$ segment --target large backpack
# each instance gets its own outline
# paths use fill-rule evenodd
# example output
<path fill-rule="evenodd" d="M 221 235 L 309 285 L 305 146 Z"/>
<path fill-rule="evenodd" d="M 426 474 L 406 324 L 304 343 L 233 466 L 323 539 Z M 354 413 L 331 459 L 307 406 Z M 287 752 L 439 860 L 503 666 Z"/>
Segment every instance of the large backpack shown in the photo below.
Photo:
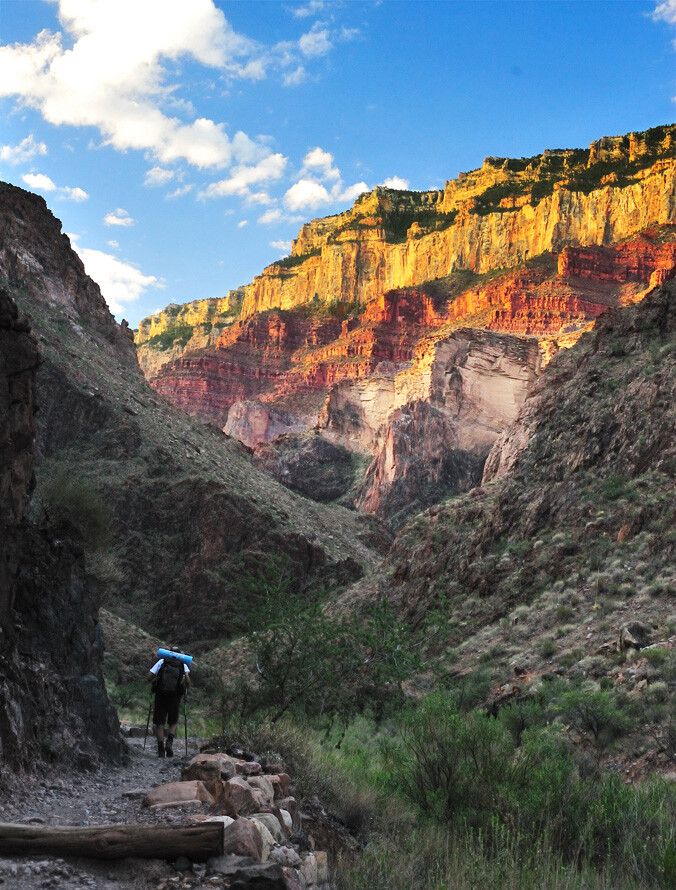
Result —
<path fill-rule="evenodd" d="M 182 694 L 185 688 L 184 673 L 184 667 L 182 662 L 178 659 L 170 657 L 165 657 L 163 663 L 158 671 L 156 691 L 165 694 Z"/>

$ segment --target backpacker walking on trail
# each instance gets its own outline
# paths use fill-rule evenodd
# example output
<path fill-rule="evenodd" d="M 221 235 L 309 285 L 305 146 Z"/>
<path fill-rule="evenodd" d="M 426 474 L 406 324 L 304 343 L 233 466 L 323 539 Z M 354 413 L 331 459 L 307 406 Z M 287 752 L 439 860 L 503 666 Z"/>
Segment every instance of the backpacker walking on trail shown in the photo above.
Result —
<path fill-rule="evenodd" d="M 153 665 L 148 674 L 148 679 L 152 684 L 152 689 L 155 696 L 153 716 L 154 729 L 157 742 L 157 757 L 173 757 L 173 744 L 176 734 L 178 721 L 180 700 L 185 695 L 187 688 L 190 684 L 190 672 L 187 664 L 178 659 L 166 655 Z M 166 721 L 168 725 L 168 732 L 165 745 L 164 729 Z M 172 646 L 170 651 L 180 653 L 180 649 Z"/>

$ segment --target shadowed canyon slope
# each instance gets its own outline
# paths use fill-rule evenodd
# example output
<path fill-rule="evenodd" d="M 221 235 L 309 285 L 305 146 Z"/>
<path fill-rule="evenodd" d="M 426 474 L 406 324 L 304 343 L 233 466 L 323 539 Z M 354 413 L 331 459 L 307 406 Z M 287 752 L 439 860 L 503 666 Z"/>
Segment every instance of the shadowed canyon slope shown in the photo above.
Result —
<path fill-rule="evenodd" d="M 676 264 L 675 128 L 670 126 L 593 143 L 589 150 L 550 151 L 532 159 L 487 159 L 481 168 L 447 183 L 444 191 L 417 193 L 379 189 L 358 199 L 351 211 L 304 225 L 289 257 L 267 268 L 253 283 L 234 293 L 243 301 L 238 315 L 235 302 L 199 301 L 143 321 L 137 336 L 141 364 L 155 389 L 192 415 L 211 420 L 261 455 L 261 463 L 286 484 L 294 485 L 289 460 L 313 462 L 307 431 L 316 430 L 333 444 L 374 460 L 365 478 L 330 490 L 359 508 L 399 522 L 416 509 L 474 485 L 494 438 L 513 420 L 529 386 L 558 349 L 570 346 L 607 308 L 634 302 L 670 275 Z M 280 436 L 292 436 L 296 449 L 287 441 L 273 458 Z M 471 333 L 479 328 L 503 336 L 501 340 Z M 433 454 L 454 452 L 452 467 Z M 445 376 L 450 382 L 442 395 L 438 382 Z"/>
<path fill-rule="evenodd" d="M 42 762 L 67 759 L 81 767 L 92 767 L 100 754 L 113 761 L 119 760 L 124 746 L 119 739 L 117 718 L 107 699 L 102 676 L 102 639 L 98 624 L 99 589 L 88 580 L 82 550 L 67 528 L 40 528 L 25 519 L 26 502 L 34 486 L 33 468 L 36 400 L 35 379 L 40 363 L 39 346 L 6 289 L 0 287 L 0 512 L 0 539 L 2 546 L 0 569 L 0 765 L 11 769 L 34 768 Z"/>
<path fill-rule="evenodd" d="M 609 311 L 572 349 L 560 352 L 544 371 L 511 427 L 493 444 L 480 487 L 416 516 L 397 536 L 388 555 L 376 573 L 348 590 L 340 605 L 360 609 L 364 603 L 386 594 L 414 626 L 433 617 L 432 649 L 442 662 L 452 652 L 454 666 L 443 668 L 457 676 L 481 663 L 488 651 L 496 674 L 512 689 L 516 663 L 518 688 L 570 670 L 589 682 L 608 671 L 607 657 L 614 649 L 613 630 L 632 617 L 649 617 L 662 635 L 672 628 L 676 546 L 676 282 L 673 278 L 649 294 L 641 304 Z M 633 673 L 615 669 L 614 681 L 619 691 L 630 689 Z"/>
<path fill-rule="evenodd" d="M 41 198 L 5 184 L 0 189 L 0 279 L 33 326 L 43 357 L 37 376 L 37 414 L 38 489 L 33 508 L 39 521 L 48 521 L 54 509 L 48 497 L 59 497 L 63 479 L 78 485 L 90 511 L 103 502 L 109 542 L 88 554 L 88 570 L 99 586 L 105 605 L 140 625 L 202 641 L 236 631 L 233 613 L 244 580 L 273 554 L 286 559 L 297 586 L 315 578 L 329 586 L 358 577 L 374 558 L 368 543 L 374 533 L 370 521 L 344 509 L 324 507 L 299 498 L 254 467 L 240 446 L 217 430 L 179 412 L 149 388 L 138 366 L 130 334 L 113 320 L 100 294 Z"/>

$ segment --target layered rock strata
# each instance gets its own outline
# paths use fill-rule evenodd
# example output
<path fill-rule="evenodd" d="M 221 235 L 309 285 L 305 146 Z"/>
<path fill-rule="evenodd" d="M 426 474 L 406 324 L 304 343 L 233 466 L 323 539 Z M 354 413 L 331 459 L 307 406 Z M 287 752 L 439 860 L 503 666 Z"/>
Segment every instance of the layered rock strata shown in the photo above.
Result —
<path fill-rule="evenodd" d="M 566 245 L 599 246 L 614 243 L 650 227 L 674 222 L 676 204 L 675 191 L 674 126 L 655 129 L 647 142 L 647 134 L 634 134 L 618 139 L 611 154 L 594 142 L 588 151 L 550 152 L 526 162 L 487 158 L 482 168 L 448 182 L 443 193 L 403 193 L 381 188 L 356 200 L 353 210 L 306 225 L 295 242 L 289 261 L 271 265 L 245 289 L 243 313 L 250 316 L 274 307 L 288 309 L 314 299 L 368 302 L 387 290 L 408 287 L 464 269 L 481 273 L 501 267 L 511 267 L 548 251 L 560 252 Z"/>

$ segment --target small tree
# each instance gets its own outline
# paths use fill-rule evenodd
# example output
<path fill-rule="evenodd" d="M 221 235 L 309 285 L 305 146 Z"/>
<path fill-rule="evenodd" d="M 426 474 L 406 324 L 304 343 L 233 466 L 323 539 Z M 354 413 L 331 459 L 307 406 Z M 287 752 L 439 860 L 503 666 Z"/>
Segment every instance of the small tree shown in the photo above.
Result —
<path fill-rule="evenodd" d="M 631 721 L 621 711 L 613 697 L 606 692 L 599 692 L 576 690 L 563 693 L 553 709 L 558 713 L 580 733 L 588 738 L 595 749 L 598 761 L 602 752 L 616 739 L 631 729 Z"/>

